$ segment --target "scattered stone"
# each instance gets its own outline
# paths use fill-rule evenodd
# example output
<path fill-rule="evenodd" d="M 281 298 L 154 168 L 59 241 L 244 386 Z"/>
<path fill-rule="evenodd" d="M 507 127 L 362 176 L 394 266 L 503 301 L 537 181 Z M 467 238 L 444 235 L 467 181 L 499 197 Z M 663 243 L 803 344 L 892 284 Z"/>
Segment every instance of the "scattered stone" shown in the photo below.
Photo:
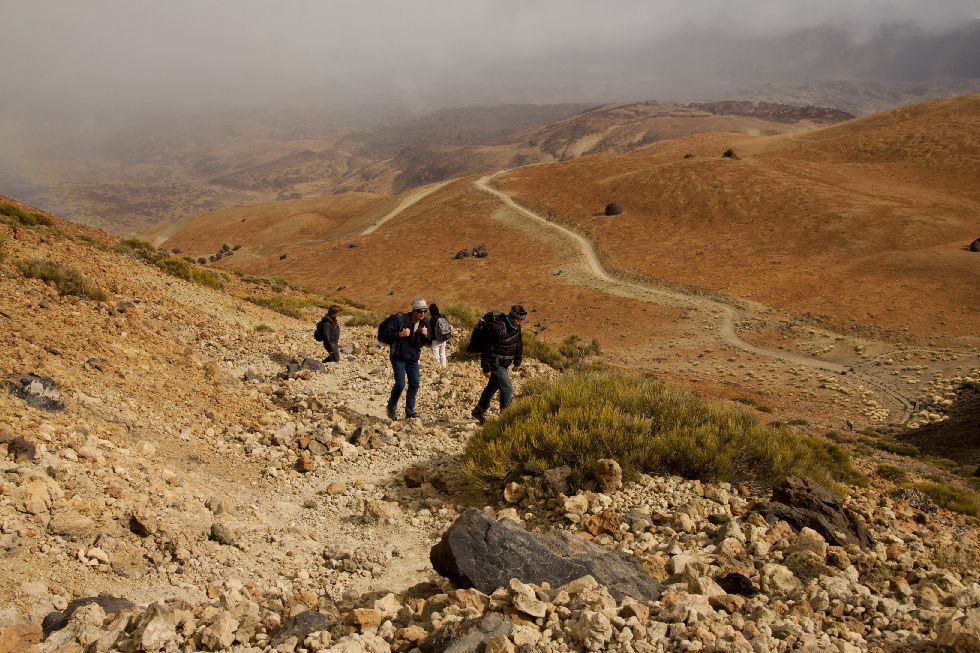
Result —
<path fill-rule="evenodd" d="M 722 155 L 723 157 L 735 160 L 739 160 L 740 158 L 734 150 L 730 148 L 724 151 Z"/>
<path fill-rule="evenodd" d="M 623 210 L 619 204 L 615 202 L 612 202 L 607 204 L 604 210 L 604 215 L 609 216 L 614 216 L 622 214 Z"/>
<path fill-rule="evenodd" d="M 54 412 L 64 410 L 65 404 L 59 390 L 51 378 L 37 375 L 31 374 L 24 376 L 15 376 L 8 378 L 8 393 L 18 397 L 33 407 Z"/>
<path fill-rule="evenodd" d="M 42 622 L 43 635 L 46 639 L 50 634 L 67 626 L 72 616 L 78 609 L 91 604 L 97 605 L 108 615 L 115 614 L 125 610 L 133 609 L 135 605 L 127 599 L 108 595 L 101 595 L 97 596 L 78 598 L 68 603 L 64 610 L 52 612 L 45 616 Z"/>
<path fill-rule="evenodd" d="M 543 474 L 543 478 L 545 489 L 555 495 L 568 493 L 570 488 L 569 483 L 572 474 L 572 470 L 570 466 L 565 465 L 560 467 L 554 468 L 547 470 Z"/>
<path fill-rule="evenodd" d="M 223 522 L 216 521 L 212 524 L 209 535 L 210 539 L 224 545 L 233 546 L 237 544 L 238 539 L 236 531 Z"/>
<path fill-rule="evenodd" d="M 423 653 L 470 653 L 481 650 L 490 640 L 499 637 L 508 637 L 513 629 L 513 623 L 502 614 L 494 612 L 486 615 L 451 623 L 438 629 L 422 642 L 419 647 Z"/>
<path fill-rule="evenodd" d="M 970 250 L 974 252 L 980 252 L 980 238 L 977 238 L 972 242 L 970 246 Z"/>
<path fill-rule="evenodd" d="M 318 631 L 329 631 L 340 622 L 337 619 L 319 611 L 307 610 L 290 617 L 273 637 L 271 641 L 272 647 L 277 647 L 283 644 L 287 639 L 294 638 L 301 643 L 310 633 Z"/>
<path fill-rule="evenodd" d="M 506 503 L 514 505 L 519 503 L 527 497 L 527 489 L 522 485 L 515 482 L 510 482 L 504 488 L 503 493 L 503 497 Z"/>
<path fill-rule="evenodd" d="M 757 510 L 769 524 L 774 524 L 781 520 L 785 521 L 798 530 L 809 527 L 821 535 L 827 543 L 837 546 L 856 544 L 864 548 L 872 547 L 874 543 L 867 529 L 853 512 L 844 508 L 839 498 L 827 488 L 807 477 L 790 477 L 773 490 L 772 502 L 758 506 Z"/>
<path fill-rule="evenodd" d="M 7 455 L 18 463 L 35 462 L 37 449 L 33 443 L 19 436 L 11 436 L 6 433 L 0 433 L 0 445 L 7 444 Z"/>
<path fill-rule="evenodd" d="M 751 579 L 740 573 L 735 572 L 731 572 L 718 579 L 718 584 L 726 593 L 731 594 L 750 597 L 757 594 L 761 591 L 752 583 Z"/>
<path fill-rule="evenodd" d="M 596 463 L 593 471 L 599 490 L 605 494 L 610 494 L 618 490 L 622 487 L 622 470 L 618 462 L 612 459 L 600 459 Z"/>

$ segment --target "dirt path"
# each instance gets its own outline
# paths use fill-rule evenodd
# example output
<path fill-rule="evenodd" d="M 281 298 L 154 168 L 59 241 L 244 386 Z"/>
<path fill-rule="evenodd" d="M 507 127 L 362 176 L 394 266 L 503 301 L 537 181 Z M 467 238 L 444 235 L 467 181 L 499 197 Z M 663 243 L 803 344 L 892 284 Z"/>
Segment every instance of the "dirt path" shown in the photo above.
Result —
<path fill-rule="evenodd" d="M 903 422 L 909 418 L 913 404 L 911 400 L 898 391 L 865 374 L 858 374 L 850 367 L 799 354 L 752 345 L 739 337 L 735 326 L 741 318 L 739 311 L 732 306 L 721 301 L 615 277 L 603 267 L 590 241 L 580 234 L 571 229 L 553 222 L 516 203 L 511 197 L 488 184 L 499 172 L 482 177 L 474 183 L 476 188 L 497 198 L 508 208 L 528 218 L 539 225 L 558 232 L 575 243 L 584 259 L 588 273 L 598 282 L 597 289 L 614 294 L 654 303 L 680 305 L 710 314 L 708 319 L 722 318 L 717 332 L 722 342 L 752 354 L 778 360 L 786 363 L 838 374 L 849 374 L 901 404 L 903 411 Z"/>
<path fill-rule="evenodd" d="M 456 180 L 457 179 L 450 179 L 438 183 L 425 186 L 416 189 L 410 193 L 391 211 L 376 222 L 362 231 L 359 235 L 369 235 L 375 231 L 384 224 L 392 219 L 411 206 L 430 194 L 438 190 L 444 186 Z"/>

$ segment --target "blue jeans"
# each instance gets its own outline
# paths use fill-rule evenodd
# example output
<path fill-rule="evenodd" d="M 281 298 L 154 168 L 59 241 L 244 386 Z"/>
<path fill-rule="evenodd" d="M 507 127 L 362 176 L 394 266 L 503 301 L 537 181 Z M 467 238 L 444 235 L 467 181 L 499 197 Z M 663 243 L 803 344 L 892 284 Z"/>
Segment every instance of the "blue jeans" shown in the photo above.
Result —
<path fill-rule="evenodd" d="M 491 374 L 487 384 L 481 395 L 477 406 L 483 411 L 487 410 L 494 395 L 499 388 L 500 394 L 500 404 L 501 410 L 505 409 L 512 403 L 513 391 L 513 386 L 506 366 L 496 365 L 491 368 Z"/>
<path fill-rule="evenodd" d="M 390 357 L 395 379 L 387 406 L 391 409 L 395 409 L 405 385 L 407 374 L 408 382 L 408 389 L 406 397 L 406 416 L 412 416 L 415 412 L 415 404 L 417 392 L 420 384 L 419 361 L 403 361 L 394 357 Z"/>

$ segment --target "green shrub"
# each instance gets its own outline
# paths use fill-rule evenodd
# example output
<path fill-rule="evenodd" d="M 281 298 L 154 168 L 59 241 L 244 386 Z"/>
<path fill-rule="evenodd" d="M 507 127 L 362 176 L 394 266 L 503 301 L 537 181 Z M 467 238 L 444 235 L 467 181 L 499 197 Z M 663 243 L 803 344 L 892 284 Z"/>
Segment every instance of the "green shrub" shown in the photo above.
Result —
<path fill-rule="evenodd" d="M 883 463 L 878 465 L 876 472 L 879 476 L 895 483 L 902 483 L 908 480 L 908 473 L 902 468 L 892 465 Z"/>
<path fill-rule="evenodd" d="M 120 241 L 117 246 L 117 251 L 134 257 L 148 263 L 154 264 L 166 257 L 160 253 L 158 249 L 148 242 L 134 238 L 128 238 Z"/>
<path fill-rule="evenodd" d="M 880 438 L 882 439 L 871 439 L 867 444 L 881 450 L 903 456 L 914 457 L 918 456 L 920 452 L 918 448 L 911 444 L 890 439 Z"/>
<path fill-rule="evenodd" d="M 49 226 L 53 223 L 48 217 L 36 212 L 26 211 L 12 204 L 5 203 L 0 203 L 0 221 L 10 225 L 33 227 L 41 225 L 45 226 Z"/>
<path fill-rule="evenodd" d="M 524 395 L 497 419 L 491 419 L 466 447 L 465 472 L 474 484 L 483 489 L 497 488 L 509 481 L 537 477 L 548 469 L 568 464 L 573 470 L 572 482 L 579 486 L 587 480 L 597 459 L 612 458 L 619 462 L 627 479 L 642 473 L 673 474 L 710 481 L 746 482 L 760 488 L 770 487 L 790 475 L 804 474 L 821 481 L 844 480 L 860 482 L 862 477 L 851 467 L 846 450 L 826 442 L 801 436 L 785 428 L 763 426 L 750 414 L 707 403 L 650 378 L 637 378 L 610 371 L 568 373 L 553 382 L 534 381 L 527 384 Z"/>
<path fill-rule="evenodd" d="M 264 333 L 273 331 L 272 327 L 264 323 L 260 323 L 254 327 L 255 332 Z"/>
<path fill-rule="evenodd" d="M 473 307 L 462 303 L 453 303 L 441 308 L 441 312 L 449 318 L 451 322 L 459 328 L 470 332 L 484 313 Z"/>
<path fill-rule="evenodd" d="M 953 511 L 974 516 L 980 516 L 980 494 L 970 489 L 957 487 L 942 483 L 924 481 L 913 484 L 913 487 L 925 493 L 939 506 Z"/>
<path fill-rule="evenodd" d="M 381 323 L 389 314 L 385 312 L 377 310 L 354 311 L 344 325 L 349 327 L 360 326 L 371 326 L 375 327 Z"/>
<path fill-rule="evenodd" d="M 99 287 L 73 268 L 66 267 L 57 262 L 47 259 L 32 259 L 27 261 L 16 261 L 15 264 L 25 277 L 41 279 L 46 282 L 54 282 L 60 295 L 73 295 L 102 302 L 107 296 Z"/>
<path fill-rule="evenodd" d="M 809 424 L 808 420 L 801 418 L 793 418 L 788 421 L 787 424 L 793 426 L 808 426 Z"/>
<path fill-rule="evenodd" d="M 297 297 L 287 295 L 277 294 L 272 296 L 263 297 L 249 296 L 245 297 L 246 300 L 254 304 L 265 307 L 292 318 L 301 319 L 304 317 L 304 309 L 310 305 L 309 302 Z"/>
<path fill-rule="evenodd" d="M 190 263 L 185 259 L 180 257 L 172 256 L 155 261 L 155 265 L 168 274 L 186 280 L 213 288 L 218 289 L 223 288 L 224 283 L 222 277 L 216 272 L 198 267 Z"/>

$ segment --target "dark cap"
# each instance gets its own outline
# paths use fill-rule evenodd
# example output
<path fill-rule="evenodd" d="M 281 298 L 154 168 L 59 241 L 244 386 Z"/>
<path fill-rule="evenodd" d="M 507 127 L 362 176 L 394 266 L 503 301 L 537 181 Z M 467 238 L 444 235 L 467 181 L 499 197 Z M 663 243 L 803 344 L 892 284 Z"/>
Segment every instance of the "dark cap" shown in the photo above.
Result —
<path fill-rule="evenodd" d="M 517 304 L 512 306 L 508 315 L 511 319 L 524 320 L 527 316 L 527 312 L 521 304 Z"/>

